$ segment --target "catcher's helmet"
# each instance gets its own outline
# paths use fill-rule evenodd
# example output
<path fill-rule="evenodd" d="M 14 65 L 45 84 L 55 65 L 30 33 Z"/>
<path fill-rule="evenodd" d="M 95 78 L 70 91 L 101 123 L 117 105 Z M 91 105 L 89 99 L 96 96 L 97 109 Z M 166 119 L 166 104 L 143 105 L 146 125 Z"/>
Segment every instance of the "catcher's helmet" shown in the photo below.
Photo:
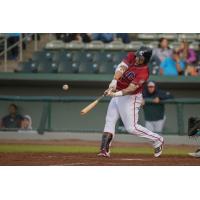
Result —
<path fill-rule="evenodd" d="M 149 61 L 152 55 L 152 49 L 151 48 L 142 46 L 143 47 L 141 47 L 137 50 L 135 54 L 137 58 L 138 57 L 140 58 L 143 57 L 144 57 L 144 64 L 147 64 Z"/>

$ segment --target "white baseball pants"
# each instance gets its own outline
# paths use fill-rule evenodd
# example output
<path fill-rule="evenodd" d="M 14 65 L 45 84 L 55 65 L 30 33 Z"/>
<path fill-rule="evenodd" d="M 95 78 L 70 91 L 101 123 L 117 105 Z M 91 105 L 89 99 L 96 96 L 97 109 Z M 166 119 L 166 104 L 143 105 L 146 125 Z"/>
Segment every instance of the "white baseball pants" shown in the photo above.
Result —
<path fill-rule="evenodd" d="M 106 121 L 104 129 L 104 132 L 110 133 L 114 135 L 115 133 L 115 128 L 117 120 L 118 120 L 120 116 L 122 120 L 126 130 L 131 134 L 137 135 L 137 136 L 141 137 L 146 138 L 152 142 L 154 148 L 158 147 L 159 146 L 163 143 L 163 137 L 145 128 L 138 124 L 138 115 L 139 111 L 142 101 L 142 94 L 137 94 L 135 95 L 127 95 L 119 97 L 113 97 L 110 102 L 108 108 L 106 117 Z"/>

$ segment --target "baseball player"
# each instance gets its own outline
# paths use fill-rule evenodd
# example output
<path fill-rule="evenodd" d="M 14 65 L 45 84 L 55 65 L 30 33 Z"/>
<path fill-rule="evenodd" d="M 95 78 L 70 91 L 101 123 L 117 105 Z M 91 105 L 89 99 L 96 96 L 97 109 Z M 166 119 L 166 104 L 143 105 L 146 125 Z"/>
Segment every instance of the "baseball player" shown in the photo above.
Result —
<path fill-rule="evenodd" d="M 110 149 L 111 143 L 115 134 L 115 127 L 117 120 L 121 117 L 126 130 L 131 134 L 136 135 L 140 137 L 146 138 L 151 141 L 154 149 L 154 156 L 158 157 L 162 154 L 163 146 L 163 137 L 145 128 L 138 124 L 138 114 L 140 107 L 142 103 L 142 92 L 144 83 L 148 80 L 149 76 L 149 71 L 147 65 L 150 59 L 152 54 L 152 50 L 147 47 L 140 47 L 135 53 L 133 52 L 128 53 L 127 55 L 118 66 L 116 69 L 115 74 L 113 79 L 109 85 L 109 88 L 105 92 L 106 95 L 112 97 L 107 110 L 106 121 L 102 138 L 99 156 L 110 157 Z"/>

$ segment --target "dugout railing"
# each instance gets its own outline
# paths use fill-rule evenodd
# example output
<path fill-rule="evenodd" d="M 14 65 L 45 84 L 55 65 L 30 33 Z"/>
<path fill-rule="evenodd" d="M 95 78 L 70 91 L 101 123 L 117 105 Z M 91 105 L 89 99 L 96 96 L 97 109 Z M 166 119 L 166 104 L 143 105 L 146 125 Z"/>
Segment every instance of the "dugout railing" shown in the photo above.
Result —
<path fill-rule="evenodd" d="M 98 106 L 84 117 L 80 116 L 79 112 L 81 108 L 97 98 L 96 97 L 84 96 L 70 96 L 66 97 L 46 96 L 0 96 L 0 101 L 1 109 L 4 105 L 3 111 L 1 111 L 1 117 L 6 114 L 5 109 L 6 111 L 5 105 L 12 103 L 20 104 L 22 109 L 24 105 L 25 108 L 21 110 L 26 114 L 28 109 L 29 114 L 32 115 L 33 125 L 35 121 L 34 129 L 38 130 L 38 133 L 42 134 L 46 131 L 62 131 L 85 132 L 98 132 L 102 131 L 105 115 L 106 109 L 110 98 L 105 98 L 101 101 Z M 170 129 L 165 129 L 165 134 L 174 134 L 183 135 L 187 133 L 187 119 L 191 116 L 199 116 L 200 104 L 200 99 L 194 98 L 178 98 L 176 99 L 168 100 L 160 102 L 168 106 L 174 106 L 166 110 L 167 116 L 167 120 L 172 121 L 168 123 L 169 128 L 174 125 L 174 131 L 170 131 Z M 151 103 L 151 100 L 147 100 L 146 103 Z M 186 114 L 185 108 L 189 106 Z M 60 122 L 62 122 L 60 126 Z"/>

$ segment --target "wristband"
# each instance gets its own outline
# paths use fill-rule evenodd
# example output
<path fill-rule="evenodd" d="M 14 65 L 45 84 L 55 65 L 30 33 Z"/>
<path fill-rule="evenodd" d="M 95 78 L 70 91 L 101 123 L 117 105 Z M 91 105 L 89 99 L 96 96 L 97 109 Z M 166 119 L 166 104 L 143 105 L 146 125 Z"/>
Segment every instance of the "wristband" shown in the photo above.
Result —
<path fill-rule="evenodd" d="M 116 97 L 123 96 L 123 92 L 121 91 L 119 91 L 112 94 L 114 95 L 112 96 Z"/>

